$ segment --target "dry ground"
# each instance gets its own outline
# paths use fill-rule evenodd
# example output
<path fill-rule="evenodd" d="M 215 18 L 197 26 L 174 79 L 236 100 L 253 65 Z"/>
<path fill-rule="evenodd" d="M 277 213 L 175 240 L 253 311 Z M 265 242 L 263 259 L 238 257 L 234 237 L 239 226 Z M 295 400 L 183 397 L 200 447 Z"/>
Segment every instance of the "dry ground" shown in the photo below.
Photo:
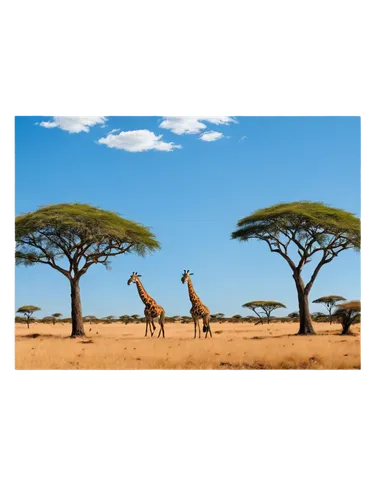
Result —
<path fill-rule="evenodd" d="M 26 325 L 17 324 L 15 330 L 15 369 L 297 369 L 360 369 L 360 324 L 353 327 L 354 335 L 339 336 L 340 326 L 319 323 L 315 324 L 317 336 L 297 336 L 298 325 L 294 323 L 275 323 L 255 326 L 247 323 L 228 324 L 212 323 L 213 338 L 193 340 L 193 324 L 166 324 L 166 338 L 144 338 L 144 324 L 125 325 L 115 323 L 86 325 L 86 339 L 70 339 L 71 325 L 67 324 L 55 325 L 33 324 L 28 331 Z"/>

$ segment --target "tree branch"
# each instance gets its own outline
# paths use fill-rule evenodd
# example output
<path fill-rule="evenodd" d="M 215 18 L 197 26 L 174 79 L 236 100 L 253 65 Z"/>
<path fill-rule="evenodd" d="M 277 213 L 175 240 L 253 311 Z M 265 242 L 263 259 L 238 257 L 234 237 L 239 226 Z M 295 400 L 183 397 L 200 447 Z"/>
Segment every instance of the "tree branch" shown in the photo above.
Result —
<path fill-rule="evenodd" d="M 84 257 L 86 258 L 86 262 L 81 269 L 77 271 L 76 276 L 79 278 L 86 273 L 89 268 L 92 264 L 98 264 L 96 263 L 104 264 L 107 262 L 108 258 L 114 256 L 119 255 L 125 253 L 131 249 L 135 245 L 131 244 L 124 248 L 119 251 L 106 253 L 107 252 L 100 252 L 92 253 Z M 113 247 L 109 247 L 109 251 L 110 249 L 115 247 L 111 246 Z M 103 261 L 98 259 L 103 258 Z"/>
<path fill-rule="evenodd" d="M 304 291 L 305 295 L 308 295 L 317 276 L 322 266 L 331 261 L 334 257 L 326 259 L 327 253 L 325 250 L 322 258 L 313 272 L 309 282 L 306 285 Z"/>
<path fill-rule="evenodd" d="M 270 241 L 265 237 L 257 237 L 260 239 L 267 242 L 268 245 L 272 253 L 273 252 L 279 253 L 285 260 L 286 260 L 293 271 L 294 273 L 296 270 L 296 266 L 294 263 L 287 254 L 288 253 L 283 253 L 281 249 L 280 248 L 276 249 L 272 248 Z"/>

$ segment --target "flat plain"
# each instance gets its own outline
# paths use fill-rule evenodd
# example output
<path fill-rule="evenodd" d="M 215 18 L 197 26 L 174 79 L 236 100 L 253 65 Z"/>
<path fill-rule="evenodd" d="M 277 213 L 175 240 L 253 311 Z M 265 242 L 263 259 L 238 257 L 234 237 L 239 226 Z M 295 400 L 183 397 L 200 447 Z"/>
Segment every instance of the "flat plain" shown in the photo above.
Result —
<path fill-rule="evenodd" d="M 83 369 L 99 370 L 136 369 L 360 369 L 360 324 L 352 326 L 353 335 L 341 335 L 339 324 L 315 323 L 316 335 L 306 336 L 296 335 L 298 324 L 275 322 L 256 326 L 250 323 L 216 323 L 211 323 L 213 338 L 193 338 L 193 324 L 166 323 L 166 338 L 157 338 L 158 329 L 152 338 L 144 336 L 145 324 L 124 324 L 118 323 L 85 325 L 86 338 L 70 339 L 71 325 L 64 323 L 54 325 L 38 323 L 31 324 L 29 330 L 25 324 L 15 324 L 15 368 L 28 370 Z"/>

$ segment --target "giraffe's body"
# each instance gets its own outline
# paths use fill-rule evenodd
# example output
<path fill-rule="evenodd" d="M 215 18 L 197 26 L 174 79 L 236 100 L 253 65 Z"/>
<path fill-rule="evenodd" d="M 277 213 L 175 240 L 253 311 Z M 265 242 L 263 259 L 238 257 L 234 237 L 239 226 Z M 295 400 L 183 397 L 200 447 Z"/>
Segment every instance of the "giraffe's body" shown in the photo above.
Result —
<path fill-rule="evenodd" d="M 161 306 L 157 304 L 155 300 L 147 293 L 140 280 L 140 275 L 137 275 L 137 273 L 133 273 L 128 281 L 128 286 L 132 282 L 136 282 L 137 289 L 140 297 L 145 306 L 144 312 L 146 321 L 146 327 L 145 336 L 147 336 L 148 327 L 150 328 L 151 338 L 156 330 L 156 327 L 154 323 L 154 319 L 158 318 L 160 326 L 158 337 L 159 338 L 161 334 L 165 337 L 164 333 L 165 311 Z"/>
<path fill-rule="evenodd" d="M 199 337 L 200 339 L 201 333 L 199 319 L 203 319 L 203 331 L 206 335 L 205 336 L 206 339 L 208 332 L 212 338 L 212 334 L 210 324 L 210 312 L 207 306 L 204 305 L 196 293 L 194 288 L 188 271 L 185 271 L 181 280 L 183 284 L 186 280 L 188 284 L 189 297 L 193 307 L 189 310 L 194 322 L 194 338 L 196 338 L 196 331 L 198 326 Z"/>

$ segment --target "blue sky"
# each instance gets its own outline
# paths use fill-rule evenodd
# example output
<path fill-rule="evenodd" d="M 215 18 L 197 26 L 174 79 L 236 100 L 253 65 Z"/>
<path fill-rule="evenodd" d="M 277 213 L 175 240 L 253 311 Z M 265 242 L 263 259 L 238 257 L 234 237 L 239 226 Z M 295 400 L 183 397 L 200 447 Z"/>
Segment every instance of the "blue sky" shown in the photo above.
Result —
<path fill-rule="evenodd" d="M 256 210 L 275 203 L 302 200 L 321 201 L 360 215 L 360 117 L 204 117 L 200 119 L 149 117 L 17 117 L 15 121 L 16 153 L 16 215 L 34 210 L 43 205 L 70 202 L 88 203 L 117 212 L 126 218 L 151 226 L 162 246 L 161 251 L 145 258 L 129 255 L 113 258 L 111 272 L 99 265 L 93 266 L 81 280 L 83 314 L 99 316 L 144 313 L 135 286 L 127 286 L 126 282 L 132 271 L 139 271 L 146 289 L 165 309 L 167 315 L 188 315 L 191 306 L 186 285 L 182 285 L 180 279 L 183 269 L 194 271 L 193 282 L 197 293 L 212 313 L 223 312 L 228 315 L 249 313 L 240 305 L 251 300 L 277 300 L 288 306 L 281 315 L 297 310 L 297 297 L 290 269 L 280 256 L 270 253 L 265 242 L 240 243 L 229 238 L 238 220 Z M 70 317 L 70 292 L 68 279 L 48 266 L 39 265 L 29 268 L 17 267 L 15 272 L 16 286 L 15 305 L 33 304 L 41 307 L 39 318 L 58 311 Z M 310 294 L 311 301 L 321 295 L 336 294 L 352 299 L 360 299 L 360 255 L 352 251 L 345 251 L 321 270 Z M 311 312 L 324 309 L 311 303 Z M 306 266 L 307 277 L 311 268 Z"/>

